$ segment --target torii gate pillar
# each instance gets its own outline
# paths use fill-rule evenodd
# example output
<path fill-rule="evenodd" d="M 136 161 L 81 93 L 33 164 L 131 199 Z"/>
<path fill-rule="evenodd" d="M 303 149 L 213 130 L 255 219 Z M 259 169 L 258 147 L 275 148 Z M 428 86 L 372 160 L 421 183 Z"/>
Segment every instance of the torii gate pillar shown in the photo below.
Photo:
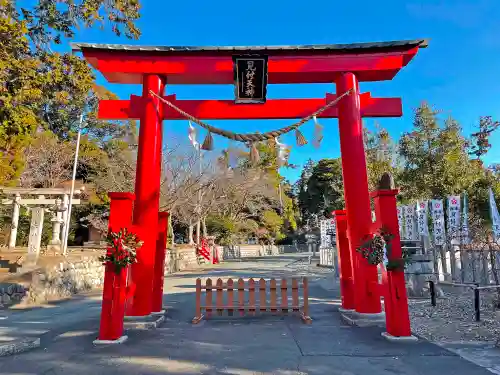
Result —
<path fill-rule="evenodd" d="M 356 312 L 373 314 L 381 312 L 380 296 L 376 288 L 378 277 L 376 266 L 370 265 L 356 250 L 362 243 L 364 237 L 370 233 L 371 221 L 371 213 L 366 161 L 363 136 L 363 131 L 360 112 L 359 86 L 356 76 L 352 73 L 343 73 L 336 81 L 338 96 L 351 89 L 353 91 L 339 102 L 339 129 L 345 202 L 347 213 L 348 230 L 347 232 L 353 267 L 355 308 Z"/>
<path fill-rule="evenodd" d="M 158 75 L 152 74 L 146 74 L 143 78 L 143 105 L 140 122 L 135 191 L 136 198 L 133 215 L 133 223 L 136 227 L 141 238 L 144 242 L 142 247 L 137 253 L 137 263 L 132 265 L 132 278 L 136 286 L 131 306 L 128 308 L 127 315 L 132 316 L 142 316 L 149 315 L 152 311 L 153 281 L 155 262 L 160 190 L 162 146 L 162 117 L 158 110 L 161 106 L 158 98 L 151 96 L 149 90 L 161 96 L 165 88 L 164 79 Z"/>

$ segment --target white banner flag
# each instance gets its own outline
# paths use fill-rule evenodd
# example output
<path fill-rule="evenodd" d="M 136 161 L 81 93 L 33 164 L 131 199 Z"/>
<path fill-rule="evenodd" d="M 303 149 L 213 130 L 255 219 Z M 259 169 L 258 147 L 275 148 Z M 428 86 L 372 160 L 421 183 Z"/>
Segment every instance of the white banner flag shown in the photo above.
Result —
<path fill-rule="evenodd" d="M 489 193 L 490 216 L 492 221 L 492 226 L 494 238 L 494 242 L 500 239 L 500 217 L 494 197 L 494 195 L 492 190 L 490 187 L 489 192 Z"/>
<path fill-rule="evenodd" d="M 400 237 L 402 237 L 403 229 L 403 216 L 404 206 L 397 206 L 397 211 L 398 221 L 399 231 Z"/>
<path fill-rule="evenodd" d="M 464 192 L 463 197 L 464 195 L 462 210 L 461 227 L 462 243 L 465 244 L 469 244 L 470 242 L 469 232 L 468 221 L 468 197 L 466 192 Z"/>
<path fill-rule="evenodd" d="M 417 202 L 416 209 L 417 207 L 417 222 L 418 234 L 421 236 L 429 237 L 428 218 L 428 202 L 426 201 L 420 201 L 422 202 Z"/>
<path fill-rule="evenodd" d="M 446 233 L 445 230 L 444 216 L 443 201 L 441 200 L 431 200 L 431 214 L 433 223 L 433 227 L 434 241 L 435 245 L 444 245 Z"/>
<path fill-rule="evenodd" d="M 336 221 L 335 216 L 331 219 L 327 219 L 321 220 L 320 224 L 321 240 L 320 248 L 331 248 L 336 246 Z"/>
<path fill-rule="evenodd" d="M 407 205 L 405 206 L 404 207 L 404 213 L 405 227 L 404 234 L 403 238 L 406 240 L 415 240 L 417 239 L 417 235 L 415 215 L 415 206 L 413 205 Z"/>
<path fill-rule="evenodd" d="M 460 196 L 448 196 L 447 213 L 447 231 L 451 238 L 451 239 L 455 239 L 459 238 L 461 226 L 460 225 L 460 218 L 461 214 L 460 205 Z"/>

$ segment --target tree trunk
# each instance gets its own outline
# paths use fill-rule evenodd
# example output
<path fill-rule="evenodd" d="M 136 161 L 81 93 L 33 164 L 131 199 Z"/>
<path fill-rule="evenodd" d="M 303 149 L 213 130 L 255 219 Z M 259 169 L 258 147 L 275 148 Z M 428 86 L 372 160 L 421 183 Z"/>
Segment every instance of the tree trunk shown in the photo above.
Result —
<path fill-rule="evenodd" d="M 196 224 L 196 243 L 199 244 L 200 244 L 201 236 L 201 224 L 199 219 Z"/>
<path fill-rule="evenodd" d="M 194 227 L 192 221 L 192 219 L 189 219 L 188 234 L 188 240 L 190 245 L 194 245 L 194 241 L 193 236 Z"/>
<path fill-rule="evenodd" d="M 203 235 L 206 239 L 207 235 L 206 219 L 205 217 L 204 217 L 202 220 Z"/>
<path fill-rule="evenodd" d="M 168 217 L 168 227 L 170 231 L 171 239 L 171 246 L 174 247 L 175 245 L 175 235 L 172 223 L 172 217 L 170 214 Z"/>

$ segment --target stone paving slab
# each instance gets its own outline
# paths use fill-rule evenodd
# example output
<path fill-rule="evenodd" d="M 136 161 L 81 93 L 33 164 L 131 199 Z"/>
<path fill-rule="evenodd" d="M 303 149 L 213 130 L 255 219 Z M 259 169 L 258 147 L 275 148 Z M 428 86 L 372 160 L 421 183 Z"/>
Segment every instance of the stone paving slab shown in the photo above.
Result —
<path fill-rule="evenodd" d="M 469 361 L 487 369 L 492 373 L 500 375 L 500 349 L 493 344 L 495 343 L 440 343 L 439 345 Z"/>
<path fill-rule="evenodd" d="M 374 375 L 386 375 L 390 374 L 405 375 L 450 374 L 461 375 L 492 375 L 488 371 L 458 358 L 450 356 L 445 357 L 435 356 L 429 356 L 424 358 L 416 356 L 406 357 L 367 357 L 351 356 L 329 357 L 328 356 L 320 357 L 307 356 L 301 358 L 297 373 L 301 374 L 316 375 L 361 375 L 365 374 Z"/>
<path fill-rule="evenodd" d="M 427 342 L 422 340 L 417 343 L 396 344 L 387 341 L 380 334 L 385 330 L 375 327 L 365 327 L 361 328 L 346 325 L 328 326 L 315 326 L 314 323 L 309 326 L 296 326 L 290 327 L 298 346 L 300 347 L 304 355 L 343 356 L 376 357 L 417 355 L 418 356 L 453 356 L 454 354 Z M 334 319 L 340 319 L 337 317 L 331 317 Z"/>
<path fill-rule="evenodd" d="M 38 350 L 11 358 L 10 363 L 0 363 L 0 374 L 92 374 L 225 374 L 310 374 L 357 375 L 366 374 L 439 375 L 452 374 L 487 375 L 488 371 L 466 361 L 454 354 L 428 343 L 396 345 L 387 342 L 374 332 L 368 332 L 364 329 L 349 327 L 344 328 L 322 326 L 317 329 L 293 327 L 285 320 L 268 322 L 246 321 L 241 323 L 207 322 L 201 326 L 193 326 L 187 322 L 167 321 L 163 327 L 153 331 L 131 332 L 129 341 L 120 346 L 95 347 L 90 344 L 90 339 L 95 333 L 89 332 L 85 335 L 65 335 L 55 340 L 54 344 L 45 350 Z M 319 333 L 327 328 L 324 337 Z"/>
<path fill-rule="evenodd" d="M 342 323 L 338 311 L 338 292 L 311 285 L 311 314 L 314 320 L 311 326 L 303 325 L 297 317 L 279 317 L 247 318 L 230 320 L 212 319 L 195 326 L 190 323 L 194 310 L 194 291 L 176 287 L 180 285 L 193 285 L 196 274 L 167 278 L 167 295 L 165 302 L 169 307 L 166 321 L 155 331 L 128 331 L 129 340 L 121 346 L 95 346 L 91 344 L 97 335 L 98 320 L 88 322 L 83 326 L 78 323 L 54 336 L 39 349 L 0 360 L 0 374 L 86 375 L 171 374 L 183 375 L 200 374 L 275 374 L 374 375 L 389 374 L 412 375 L 485 375 L 490 374 L 487 370 L 468 362 L 451 352 L 424 341 L 414 344 L 389 343 L 379 335 L 384 330 L 376 327 L 365 328 L 351 327 Z M 250 262 L 239 269 L 229 270 L 218 269 L 216 275 L 235 274 L 242 271 L 256 274 L 248 268 L 267 269 L 261 275 L 275 274 L 274 268 Z M 287 264 L 274 259 L 277 270 Z M 213 277 L 214 273 L 210 271 L 206 276 Z M 293 274 L 293 269 L 282 274 Z"/>

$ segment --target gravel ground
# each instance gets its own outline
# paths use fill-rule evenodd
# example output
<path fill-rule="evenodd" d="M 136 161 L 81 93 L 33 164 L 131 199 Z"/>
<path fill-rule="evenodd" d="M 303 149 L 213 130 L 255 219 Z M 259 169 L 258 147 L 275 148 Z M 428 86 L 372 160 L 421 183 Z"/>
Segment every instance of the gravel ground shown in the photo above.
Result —
<path fill-rule="evenodd" d="M 430 299 L 409 299 L 409 307 L 412 330 L 417 334 L 433 342 L 461 342 L 466 343 L 485 342 L 496 343 L 500 338 L 500 309 L 497 315 L 492 305 L 497 293 L 491 291 L 481 291 L 481 322 L 475 322 L 473 290 L 469 289 L 454 288 L 444 291 L 444 296 L 437 299 L 437 307 L 431 307 Z M 287 270 L 294 271 L 295 276 L 323 277 L 332 275 L 333 270 L 316 266 L 317 261 L 310 265 L 305 258 L 286 265 Z"/>
<path fill-rule="evenodd" d="M 496 342 L 500 337 L 500 312 L 497 313 L 493 308 L 493 301 L 495 297 L 495 292 L 487 291 L 481 291 L 481 321 L 476 323 L 474 312 L 474 300 L 472 290 L 464 291 L 456 289 L 449 291 L 445 291 L 444 297 L 438 298 L 436 307 L 431 306 L 430 299 L 422 300 L 418 300 L 410 299 L 409 305 L 412 328 L 414 332 L 432 341 L 439 342 L 461 342 L 468 343 L 481 341 Z"/>

